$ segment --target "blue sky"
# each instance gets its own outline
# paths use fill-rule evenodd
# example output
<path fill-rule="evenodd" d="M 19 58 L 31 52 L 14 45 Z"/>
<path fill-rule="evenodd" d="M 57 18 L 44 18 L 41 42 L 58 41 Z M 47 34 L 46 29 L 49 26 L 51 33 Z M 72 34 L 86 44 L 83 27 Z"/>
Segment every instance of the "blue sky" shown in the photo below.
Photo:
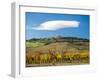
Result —
<path fill-rule="evenodd" d="M 25 17 L 26 15 L 26 39 L 36 38 L 40 38 L 51 37 L 61 35 L 59 36 L 70 37 L 77 37 L 89 39 L 89 24 L 90 26 L 89 21 L 89 15 L 84 15 L 68 14 L 62 14 L 46 13 L 26 12 Z"/>

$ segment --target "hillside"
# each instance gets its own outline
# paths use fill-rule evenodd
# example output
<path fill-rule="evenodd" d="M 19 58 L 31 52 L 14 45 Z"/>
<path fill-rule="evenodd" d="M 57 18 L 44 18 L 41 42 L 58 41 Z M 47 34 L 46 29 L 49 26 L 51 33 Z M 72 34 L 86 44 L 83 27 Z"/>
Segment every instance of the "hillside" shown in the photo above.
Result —
<path fill-rule="evenodd" d="M 52 66 L 54 62 L 57 66 L 58 62 L 59 62 L 60 65 L 62 63 L 58 61 L 60 60 L 57 60 L 57 55 L 61 56 L 61 60 L 64 60 L 64 64 L 65 62 L 67 63 L 69 63 L 67 62 L 71 60 L 66 60 L 65 57 L 65 56 L 67 57 L 69 56 L 74 58 L 75 57 L 72 56 L 76 56 L 75 58 L 76 58 L 79 59 L 81 65 L 81 63 L 89 63 L 89 40 L 87 39 L 72 37 L 64 37 L 59 36 L 59 37 L 44 38 L 38 39 L 31 39 L 26 41 L 26 51 L 27 63 L 26 67 L 27 66 L 30 64 L 35 64 L 31 66 L 33 66 L 37 64 L 37 66 L 39 66 L 38 64 L 41 64 L 41 66 L 45 66 L 44 63 L 44 61 L 46 65 L 48 64 L 49 66 L 52 62 Z M 87 58 L 81 62 L 80 57 L 82 57 L 82 55 L 84 55 L 88 57 L 88 60 Z M 35 60 L 34 57 L 35 55 L 35 58 L 38 56 L 38 60 L 37 61 L 39 60 L 39 62 L 35 62 L 34 61 Z M 47 60 L 48 56 L 53 60 L 51 60 L 45 61 L 46 58 Z M 41 62 L 41 56 L 44 56 L 42 64 Z M 28 58 L 32 58 L 33 59 L 33 62 L 28 60 Z M 74 60 L 73 60 L 74 63 L 70 62 L 73 64 L 74 64 L 78 61 Z M 54 58 L 56 61 L 55 61 L 51 58 L 53 58 L 54 56 Z M 77 58 L 78 57 L 80 58 Z"/>
<path fill-rule="evenodd" d="M 66 45 L 67 49 L 71 46 L 71 48 L 74 48 L 79 50 L 82 49 L 89 49 L 89 41 L 90 40 L 81 38 L 71 37 L 51 37 L 53 38 L 49 38 L 35 39 L 31 39 L 26 41 L 26 47 L 36 48 L 39 47 L 44 47 L 42 46 L 49 47 L 46 45 L 53 45 L 54 43 L 54 45 L 58 43 L 59 44 L 55 46 L 57 46 L 61 45 L 59 46 L 64 45 Z"/>

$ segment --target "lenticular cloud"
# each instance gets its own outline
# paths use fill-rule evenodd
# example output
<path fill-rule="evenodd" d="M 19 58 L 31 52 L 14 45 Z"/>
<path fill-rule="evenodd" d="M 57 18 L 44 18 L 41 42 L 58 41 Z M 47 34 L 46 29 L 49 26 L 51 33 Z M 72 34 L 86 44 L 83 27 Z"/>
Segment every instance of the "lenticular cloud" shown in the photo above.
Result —
<path fill-rule="evenodd" d="M 68 28 L 79 27 L 80 22 L 76 21 L 72 21 L 58 20 L 55 20 L 51 21 L 47 21 L 42 23 L 37 27 L 32 28 L 35 30 L 56 30 L 64 28 Z"/>

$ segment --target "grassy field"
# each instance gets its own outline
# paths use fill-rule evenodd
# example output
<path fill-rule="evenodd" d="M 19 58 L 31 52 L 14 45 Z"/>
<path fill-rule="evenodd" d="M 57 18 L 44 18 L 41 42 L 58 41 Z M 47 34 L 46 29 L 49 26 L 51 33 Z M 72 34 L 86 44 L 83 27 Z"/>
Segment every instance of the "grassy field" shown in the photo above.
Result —
<path fill-rule="evenodd" d="M 26 67 L 30 67 L 45 66 L 56 66 L 61 65 L 59 66 L 64 65 L 70 65 L 85 64 L 89 64 L 90 57 L 89 54 L 89 40 L 77 38 L 67 38 L 63 37 L 65 38 L 60 37 L 62 38 L 57 38 L 41 39 L 37 39 L 27 40 L 26 43 Z"/>
<path fill-rule="evenodd" d="M 34 48 L 39 47 L 44 45 L 44 43 L 40 42 L 26 42 L 26 46 L 29 47 Z"/>

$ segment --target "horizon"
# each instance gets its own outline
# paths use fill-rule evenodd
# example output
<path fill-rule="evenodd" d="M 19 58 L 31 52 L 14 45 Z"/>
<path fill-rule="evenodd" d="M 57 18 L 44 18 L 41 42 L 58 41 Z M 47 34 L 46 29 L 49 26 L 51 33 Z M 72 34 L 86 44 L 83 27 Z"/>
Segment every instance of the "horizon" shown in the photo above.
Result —
<path fill-rule="evenodd" d="M 46 13 L 30 12 L 26 12 L 25 17 L 26 15 L 26 40 L 37 38 L 46 38 L 60 36 L 58 35 L 65 37 L 75 37 L 87 39 L 89 40 L 90 36 L 89 31 L 90 33 L 89 29 L 90 27 L 88 26 L 90 26 L 89 22 L 90 18 L 89 15 L 85 15 L 71 14 L 60 14 L 50 13 Z"/>
<path fill-rule="evenodd" d="M 68 36 L 49 36 L 51 37 L 46 37 L 34 38 L 28 39 L 26 40 L 37 39 L 47 39 L 60 37 L 63 38 L 74 38 L 85 39 L 90 40 L 86 38 L 76 37 L 72 36 L 74 37 Z"/>

